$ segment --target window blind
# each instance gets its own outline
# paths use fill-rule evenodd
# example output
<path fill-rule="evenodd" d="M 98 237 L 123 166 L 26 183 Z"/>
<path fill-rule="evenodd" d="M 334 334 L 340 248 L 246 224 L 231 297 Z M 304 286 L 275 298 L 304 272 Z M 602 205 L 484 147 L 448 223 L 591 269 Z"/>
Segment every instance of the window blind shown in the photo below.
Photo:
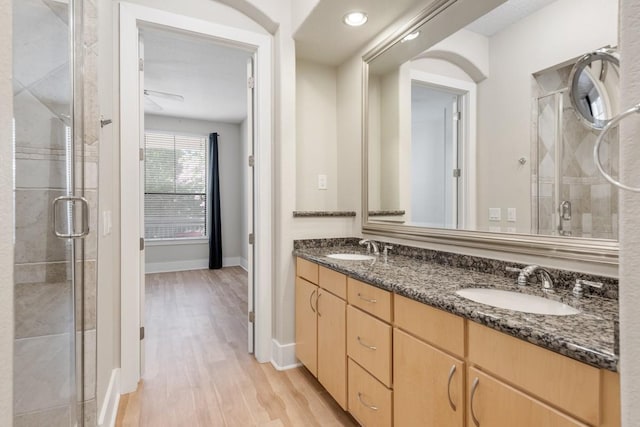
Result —
<path fill-rule="evenodd" d="M 207 237 L 206 170 L 206 138 L 150 132 L 145 132 L 145 190 L 144 203 L 145 239 L 171 239 Z"/>

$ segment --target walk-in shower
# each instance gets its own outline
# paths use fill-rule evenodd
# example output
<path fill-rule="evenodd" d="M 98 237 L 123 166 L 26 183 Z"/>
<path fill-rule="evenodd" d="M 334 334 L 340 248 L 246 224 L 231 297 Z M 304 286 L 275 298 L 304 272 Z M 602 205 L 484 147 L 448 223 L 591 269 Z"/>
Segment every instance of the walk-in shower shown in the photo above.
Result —
<path fill-rule="evenodd" d="M 618 240 L 618 191 L 599 174 L 593 159 L 593 149 L 599 130 L 586 125 L 577 113 L 570 99 L 570 77 L 573 63 L 559 68 L 545 71 L 534 76 L 534 102 L 533 133 L 535 141 L 532 145 L 534 164 L 532 176 L 532 232 L 537 234 Z M 619 160 L 618 147 L 618 132 L 615 128 L 609 134 L 600 152 L 605 169 L 617 177 Z"/>
<path fill-rule="evenodd" d="M 95 404 L 85 404 L 95 398 L 94 374 L 95 366 L 95 320 L 89 319 L 86 313 L 95 312 L 95 300 L 86 291 L 86 279 L 96 272 L 87 262 L 89 224 L 85 188 L 85 153 L 83 117 L 83 72 L 85 45 L 83 41 L 83 5 L 81 0 L 13 0 L 13 106 L 14 116 L 13 149 L 14 154 L 15 266 L 14 425 L 58 427 L 95 425 Z"/>

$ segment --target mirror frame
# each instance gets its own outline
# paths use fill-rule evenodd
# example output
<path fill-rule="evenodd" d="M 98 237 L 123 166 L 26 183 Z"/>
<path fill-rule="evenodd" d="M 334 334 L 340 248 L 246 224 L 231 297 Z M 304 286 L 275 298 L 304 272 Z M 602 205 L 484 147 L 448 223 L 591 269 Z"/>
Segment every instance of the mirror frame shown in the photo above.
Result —
<path fill-rule="evenodd" d="M 368 90 L 369 63 L 401 41 L 407 35 L 415 31 L 421 26 L 435 17 L 458 0 L 440 0 L 435 2 L 376 46 L 362 56 L 362 217 L 362 233 L 454 246 L 492 251 L 504 252 L 566 260 L 577 260 L 606 265 L 618 265 L 619 255 L 619 241 L 599 239 L 539 235 L 516 233 L 502 233 L 452 229 L 420 227 L 370 221 L 368 213 L 369 186 L 368 179 L 368 144 L 369 107 Z"/>

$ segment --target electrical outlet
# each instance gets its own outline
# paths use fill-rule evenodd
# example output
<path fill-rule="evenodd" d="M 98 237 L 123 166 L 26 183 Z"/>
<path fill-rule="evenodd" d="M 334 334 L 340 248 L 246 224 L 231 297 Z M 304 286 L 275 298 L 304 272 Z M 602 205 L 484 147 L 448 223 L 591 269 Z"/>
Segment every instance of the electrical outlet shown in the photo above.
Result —
<path fill-rule="evenodd" d="M 507 208 L 507 221 L 512 222 L 516 222 L 516 208 Z"/>
<path fill-rule="evenodd" d="M 321 190 L 327 190 L 327 175 L 323 174 L 319 174 L 318 177 L 318 189 Z"/>
<path fill-rule="evenodd" d="M 489 220 L 492 221 L 500 221 L 501 219 L 501 208 L 489 208 Z"/>

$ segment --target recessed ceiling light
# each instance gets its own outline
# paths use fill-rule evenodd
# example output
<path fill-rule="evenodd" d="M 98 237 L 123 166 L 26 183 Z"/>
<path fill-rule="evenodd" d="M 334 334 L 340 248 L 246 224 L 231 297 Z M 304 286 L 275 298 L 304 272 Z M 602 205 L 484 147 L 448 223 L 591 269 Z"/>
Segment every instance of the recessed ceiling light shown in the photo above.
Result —
<path fill-rule="evenodd" d="M 405 42 L 413 40 L 419 36 L 420 35 L 420 31 L 416 31 L 414 32 L 409 34 L 402 39 L 402 42 Z"/>
<path fill-rule="evenodd" d="M 347 25 L 356 27 L 364 24 L 368 21 L 367 13 L 355 11 L 357 12 L 350 12 L 344 16 L 343 21 Z"/>

